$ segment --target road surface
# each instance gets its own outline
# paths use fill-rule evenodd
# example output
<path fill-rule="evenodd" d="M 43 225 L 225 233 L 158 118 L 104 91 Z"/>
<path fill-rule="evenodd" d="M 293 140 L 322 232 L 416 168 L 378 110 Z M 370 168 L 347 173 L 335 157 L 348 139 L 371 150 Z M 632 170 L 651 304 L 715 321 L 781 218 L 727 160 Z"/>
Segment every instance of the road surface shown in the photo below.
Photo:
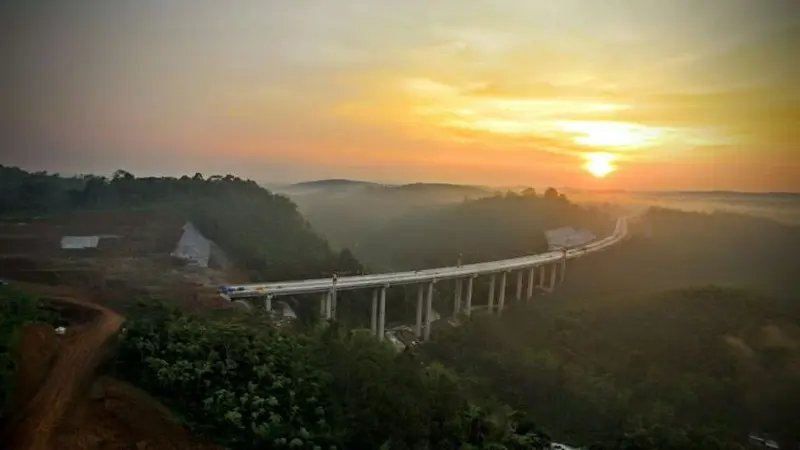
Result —
<path fill-rule="evenodd" d="M 539 266 L 559 261 L 564 258 L 564 251 L 552 251 L 542 254 L 489 262 L 414 271 L 343 277 L 335 280 L 331 278 L 224 286 L 221 290 L 222 294 L 232 299 L 239 298 L 304 294 L 328 291 L 335 287 L 336 291 L 404 284 L 412 284 L 504 272 Z M 578 258 L 586 254 L 603 250 L 618 243 L 626 237 L 628 232 L 628 218 L 624 217 L 617 220 L 614 232 L 608 237 L 566 252 L 567 259 Z"/>

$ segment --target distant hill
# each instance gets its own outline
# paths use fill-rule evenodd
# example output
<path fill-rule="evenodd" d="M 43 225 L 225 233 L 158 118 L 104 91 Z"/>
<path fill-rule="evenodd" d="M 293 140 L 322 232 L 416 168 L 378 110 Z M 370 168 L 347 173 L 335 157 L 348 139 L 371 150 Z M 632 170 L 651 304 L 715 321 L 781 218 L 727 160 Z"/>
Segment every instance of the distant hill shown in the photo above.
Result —
<path fill-rule="evenodd" d="M 771 219 L 787 224 L 800 225 L 800 193 L 776 192 L 700 191 L 618 191 L 582 190 L 573 189 L 565 191 L 571 200 L 581 204 L 601 206 L 612 205 L 636 208 L 647 206 L 657 206 L 686 211 L 704 212 L 719 211 L 732 212 Z"/>
<path fill-rule="evenodd" d="M 292 188 L 315 188 L 319 189 L 348 187 L 357 186 L 377 186 L 380 184 L 366 181 L 343 179 L 327 179 L 325 180 L 319 180 L 302 182 L 291 185 Z"/>
<path fill-rule="evenodd" d="M 415 207 L 436 204 L 459 202 L 468 199 L 475 199 L 490 196 L 495 192 L 488 188 L 477 186 L 437 183 L 414 183 L 393 186 L 379 185 L 366 186 L 365 194 L 386 200 L 390 200 L 398 204 L 407 204 Z"/>
<path fill-rule="evenodd" d="M 349 246 L 357 256 L 369 266 L 383 270 L 410 270 L 444 266 L 453 263 L 461 254 L 463 264 L 517 257 L 547 251 L 547 242 L 544 234 L 545 230 L 568 226 L 588 228 L 597 236 L 603 236 L 611 233 L 614 223 L 612 218 L 595 210 L 578 207 L 563 196 L 552 199 L 536 195 L 510 194 L 490 196 L 408 212 L 363 233 Z"/>
<path fill-rule="evenodd" d="M 272 191 L 290 196 L 294 196 L 314 194 L 321 194 L 328 195 L 345 193 L 360 190 L 366 187 L 378 187 L 382 185 L 372 182 L 344 179 L 325 179 L 323 180 L 316 180 L 284 185 L 272 185 L 268 187 Z"/>
<path fill-rule="evenodd" d="M 385 186 L 382 188 L 386 189 L 407 192 L 441 192 L 465 194 L 484 195 L 488 194 L 492 191 L 488 188 L 477 186 L 464 185 L 441 183 L 414 183 L 396 186 Z"/>
<path fill-rule="evenodd" d="M 727 191 L 663 191 L 661 192 L 637 192 L 636 195 L 649 196 L 653 196 L 669 198 L 681 197 L 686 198 L 734 200 L 738 199 L 753 200 L 787 200 L 800 202 L 800 193 L 782 192 L 749 192 Z"/>
<path fill-rule="evenodd" d="M 492 195 L 492 190 L 483 187 L 440 183 L 416 183 L 396 185 L 381 184 L 372 182 L 341 179 L 332 179 L 304 182 L 272 189 L 291 198 L 316 230 L 320 231 L 336 246 L 340 248 L 351 247 L 358 244 L 363 236 L 377 228 L 408 213 L 449 204 L 456 204 L 468 199 L 476 199 Z"/>
<path fill-rule="evenodd" d="M 427 183 L 421 182 L 405 184 L 389 184 L 366 181 L 343 179 L 325 179 L 295 183 L 290 185 L 278 186 L 272 186 L 273 190 L 290 195 L 295 194 L 320 193 L 337 194 L 343 191 L 351 191 L 361 189 L 370 190 L 374 193 L 408 193 L 421 194 L 481 196 L 490 194 L 493 190 L 487 187 L 442 183 Z"/>

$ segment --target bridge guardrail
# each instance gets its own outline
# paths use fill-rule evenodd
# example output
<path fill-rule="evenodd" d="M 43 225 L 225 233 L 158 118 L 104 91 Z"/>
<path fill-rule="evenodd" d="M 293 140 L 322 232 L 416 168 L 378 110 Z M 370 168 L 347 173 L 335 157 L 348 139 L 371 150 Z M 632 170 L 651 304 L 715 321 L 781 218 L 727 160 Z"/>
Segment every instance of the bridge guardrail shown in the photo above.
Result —
<path fill-rule="evenodd" d="M 413 284 L 505 272 L 535 267 L 560 261 L 565 257 L 571 259 L 581 257 L 588 253 L 599 251 L 614 245 L 627 236 L 627 217 L 618 218 L 614 231 L 610 236 L 575 249 L 565 251 L 553 251 L 541 254 L 503 260 L 424 270 L 330 278 L 221 286 L 220 293 L 228 299 L 251 297 L 290 295 L 327 292 L 333 289 L 337 291 L 394 285 Z"/>

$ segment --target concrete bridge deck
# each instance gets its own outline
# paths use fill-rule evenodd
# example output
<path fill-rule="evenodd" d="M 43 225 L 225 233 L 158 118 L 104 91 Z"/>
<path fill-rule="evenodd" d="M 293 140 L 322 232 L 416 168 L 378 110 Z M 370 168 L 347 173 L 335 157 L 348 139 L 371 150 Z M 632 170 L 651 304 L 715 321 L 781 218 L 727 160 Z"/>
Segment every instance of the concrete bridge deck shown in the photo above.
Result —
<path fill-rule="evenodd" d="M 621 241 L 627 234 L 627 218 L 620 218 L 612 235 L 581 247 L 562 251 L 553 251 L 541 254 L 510 259 L 464 265 L 412 271 L 331 278 L 234 285 L 224 286 L 220 292 L 232 299 L 236 298 L 292 295 L 322 292 L 332 289 L 341 290 L 348 290 L 407 284 L 414 284 L 506 272 L 551 264 L 565 259 L 574 259 L 586 254 L 603 250 Z"/>
<path fill-rule="evenodd" d="M 486 275 L 490 277 L 487 311 L 502 313 L 504 307 L 508 274 L 516 271 L 516 301 L 529 300 L 533 297 L 535 286 L 545 291 L 552 291 L 558 281 L 564 282 L 568 260 L 604 250 L 624 240 L 628 235 L 628 217 L 618 218 L 614 232 L 606 238 L 575 248 L 566 248 L 537 255 L 480 263 L 422 270 L 344 277 L 223 286 L 220 293 L 230 300 L 263 298 L 265 309 L 272 311 L 272 298 L 281 296 L 320 293 L 320 314 L 327 319 L 336 319 L 337 292 L 345 290 L 372 289 L 371 329 L 381 341 L 385 338 L 386 291 L 390 286 L 405 285 L 418 285 L 415 334 L 425 340 L 429 339 L 434 315 L 432 309 L 435 283 L 445 280 L 455 280 L 453 315 L 463 313 L 470 316 L 472 310 L 473 282 L 476 277 Z"/>

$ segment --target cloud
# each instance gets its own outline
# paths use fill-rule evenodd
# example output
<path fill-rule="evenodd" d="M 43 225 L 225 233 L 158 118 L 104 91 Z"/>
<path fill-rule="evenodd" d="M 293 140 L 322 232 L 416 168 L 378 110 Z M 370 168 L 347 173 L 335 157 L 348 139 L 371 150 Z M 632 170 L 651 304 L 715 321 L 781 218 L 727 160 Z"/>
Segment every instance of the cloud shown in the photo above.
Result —
<path fill-rule="evenodd" d="M 797 7 L 789 0 L 754 1 L 746 0 L 616 0 L 602 3 L 589 0 L 477 0 L 465 3 L 454 0 L 343 0 L 332 2 L 305 0 L 240 0 L 235 7 L 212 0 L 112 2 L 76 0 L 67 5 L 43 2 L 5 2 L 0 23 L 14 37 L 1 43 L 9 67 L 0 92 L 7 100 L 0 108 L 0 126 L 22 160 L 24 151 L 44 163 L 48 152 L 59 154 L 50 160 L 113 165 L 115 160 L 136 160 L 143 167 L 174 158 L 175 164 L 199 156 L 210 165 L 224 165 L 237 158 L 241 167 L 265 167 L 276 161 L 299 172 L 304 163 L 323 161 L 349 168 L 355 158 L 362 167 L 394 163 L 407 168 L 435 162 L 444 173 L 454 176 L 446 158 L 496 164 L 492 157 L 499 151 L 515 164 L 526 164 L 531 154 L 557 168 L 587 149 L 553 124 L 566 121 L 612 121 L 662 129 L 665 141 L 629 154 L 632 161 L 658 161 L 668 156 L 691 158 L 689 149 L 716 148 L 748 147 L 750 152 L 789 147 L 797 142 L 798 67 L 792 58 L 799 44 Z M 787 164 L 800 159 L 794 152 L 770 150 Z"/>

